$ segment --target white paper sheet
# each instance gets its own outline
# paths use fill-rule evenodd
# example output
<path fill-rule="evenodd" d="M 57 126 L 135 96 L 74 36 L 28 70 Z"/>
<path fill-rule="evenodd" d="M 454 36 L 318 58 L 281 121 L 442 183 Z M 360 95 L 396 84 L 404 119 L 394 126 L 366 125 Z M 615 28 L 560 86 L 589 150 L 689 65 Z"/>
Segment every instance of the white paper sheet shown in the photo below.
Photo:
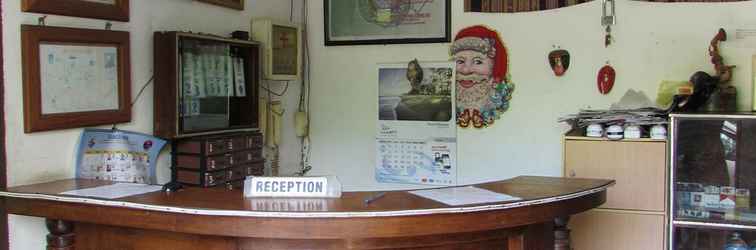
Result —
<path fill-rule="evenodd" d="M 440 202 L 452 206 L 456 206 L 472 204 L 486 203 L 510 201 L 521 200 L 521 198 L 487 190 L 471 186 L 467 186 L 463 187 L 444 188 L 423 190 L 409 191 L 409 193 Z"/>
<path fill-rule="evenodd" d="M 100 198 L 113 199 L 157 191 L 161 190 L 162 187 L 158 185 L 152 185 L 133 183 L 117 183 L 115 184 L 91 188 L 82 189 L 67 191 L 60 194 L 94 197 Z"/>

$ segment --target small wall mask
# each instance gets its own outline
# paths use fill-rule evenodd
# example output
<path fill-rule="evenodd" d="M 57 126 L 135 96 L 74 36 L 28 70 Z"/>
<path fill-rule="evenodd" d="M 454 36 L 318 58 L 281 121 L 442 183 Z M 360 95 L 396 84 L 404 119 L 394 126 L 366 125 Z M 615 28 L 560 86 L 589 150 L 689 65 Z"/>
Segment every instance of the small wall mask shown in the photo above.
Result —
<path fill-rule="evenodd" d="M 553 71 L 556 76 L 561 76 L 565 74 L 569 67 L 570 61 L 570 55 L 568 51 L 563 49 L 559 49 L 550 52 L 548 56 L 548 60 L 551 67 Z"/>

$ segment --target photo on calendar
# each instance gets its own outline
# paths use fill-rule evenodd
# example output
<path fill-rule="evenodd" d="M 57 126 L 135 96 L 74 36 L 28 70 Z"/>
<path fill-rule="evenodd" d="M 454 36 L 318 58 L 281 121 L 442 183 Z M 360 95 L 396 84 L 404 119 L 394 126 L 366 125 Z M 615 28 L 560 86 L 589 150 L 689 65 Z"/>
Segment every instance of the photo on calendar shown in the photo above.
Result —
<path fill-rule="evenodd" d="M 379 120 L 420 121 L 450 121 L 452 117 L 452 88 L 453 71 L 451 67 L 441 66 L 424 66 L 415 59 L 406 64 L 379 67 Z"/>

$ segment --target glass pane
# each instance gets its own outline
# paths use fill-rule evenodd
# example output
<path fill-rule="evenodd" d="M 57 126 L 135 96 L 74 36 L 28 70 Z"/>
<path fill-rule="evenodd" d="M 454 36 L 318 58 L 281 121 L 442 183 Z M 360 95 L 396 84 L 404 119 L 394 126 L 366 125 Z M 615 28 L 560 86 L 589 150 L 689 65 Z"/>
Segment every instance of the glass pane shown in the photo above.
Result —
<path fill-rule="evenodd" d="M 676 135 L 674 145 L 675 152 L 673 169 L 675 178 L 674 189 L 674 208 L 673 215 L 676 220 L 717 223 L 730 223 L 746 225 L 756 225 L 756 209 L 752 209 L 750 194 L 756 187 L 756 134 L 756 120 L 750 119 L 691 119 L 681 118 L 673 127 Z"/>
<path fill-rule="evenodd" d="M 179 100 L 180 128 L 181 134 L 209 131 L 216 131 L 237 128 L 246 128 L 254 126 L 256 110 L 251 108 L 256 94 L 251 86 L 251 74 L 255 73 L 250 70 L 249 61 L 254 59 L 247 57 L 254 49 L 248 47 L 240 47 L 217 41 L 186 38 L 181 39 L 179 58 L 180 62 L 180 95 Z"/>
<path fill-rule="evenodd" d="M 725 230 L 701 228 L 684 228 L 676 227 L 674 234 L 674 244 L 673 249 L 678 250 L 748 250 L 756 248 L 756 232 L 743 230 Z"/>

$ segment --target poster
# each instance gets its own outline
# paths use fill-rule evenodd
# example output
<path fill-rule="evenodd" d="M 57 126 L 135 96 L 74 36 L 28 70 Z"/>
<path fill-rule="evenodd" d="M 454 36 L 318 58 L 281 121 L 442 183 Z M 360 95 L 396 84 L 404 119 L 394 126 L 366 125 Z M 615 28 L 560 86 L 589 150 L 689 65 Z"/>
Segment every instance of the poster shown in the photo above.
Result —
<path fill-rule="evenodd" d="M 157 157 L 166 141 L 150 135 L 120 130 L 100 129 L 85 129 L 82 133 L 78 146 L 76 162 L 76 177 L 84 179 L 97 179 L 124 182 L 145 183 L 152 184 L 156 183 L 155 164 Z"/>
<path fill-rule="evenodd" d="M 416 60 L 406 64 L 387 64 L 378 66 L 378 103 L 379 109 L 376 142 L 376 162 L 375 177 L 378 182 L 438 185 L 457 185 L 456 148 L 456 128 L 453 80 L 454 66 L 450 63 L 421 63 Z"/>

